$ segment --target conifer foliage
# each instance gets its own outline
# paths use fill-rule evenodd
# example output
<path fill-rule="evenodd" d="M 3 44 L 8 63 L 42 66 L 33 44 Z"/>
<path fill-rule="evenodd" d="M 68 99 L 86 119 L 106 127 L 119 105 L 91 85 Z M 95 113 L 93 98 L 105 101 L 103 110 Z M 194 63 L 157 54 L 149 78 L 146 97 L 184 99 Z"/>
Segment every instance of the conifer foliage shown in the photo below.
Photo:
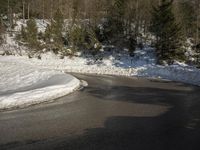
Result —
<path fill-rule="evenodd" d="M 27 37 L 27 41 L 30 45 L 31 46 L 37 45 L 37 41 L 38 43 L 37 39 L 38 27 L 37 29 L 36 21 L 33 19 L 31 19 L 27 21 L 26 34 L 27 34 L 26 39 Z"/>
<path fill-rule="evenodd" d="M 114 0 L 114 2 L 112 6 L 107 9 L 109 9 L 108 12 L 109 12 L 108 17 L 108 21 L 106 25 L 105 26 L 106 33 L 105 33 L 108 38 L 112 38 L 115 37 L 115 38 L 120 35 L 123 34 L 124 29 L 123 26 L 124 22 L 123 21 L 125 20 L 123 20 L 125 12 L 125 0 Z"/>
<path fill-rule="evenodd" d="M 3 24 L 1 18 L 0 19 L 0 46 L 3 42 L 3 40 L 2 36 L 4 29 L 3 28 Z"/>
<path fill-rule="evenodd" d="M 33 19 L 29 19 L 26 23 L 26 26 L 22 25 L 21 27 L 21 31 L 20 35 L 16 37 L 18 41 L 24 42 L 28 47 L 32 49 L 30 52 L 31 53 L 37 52 L 38 51 L 40 47 L 39 47 L 40 45 L 38 41 L 38 27 L 37 27 L 35 19 L 31 18 Z"/>
<path fill-rule="evenodd" d="M 47 25 L 45 32 L 45 39 L 46 45 L 47 45 L 51 46 L 47 48 L 52 49 L 54 49 L 52 50 L 56 53 L 58 53 L 59 49 L 61 52 L 64 45 L 63 29 L 64 27 L 64 18 L 62 13 L 60 9 L 57 9 L 57 10 L 54 15 L 52 20 L 51 18 L 51 20 L 50 24 Z"/>
<path fill-rule="evenodd" d="M 52 34 L 54 42 L 58 44 L 62 44 L 63 41 L 62 40 L 63 34 L 62 36 L 64 22 L 64 18 L 62 13 L 60 9 L 58 9 L 54 15 L 54 17 L 51 24 L 52 30 Z"/>
<path fill-rule="evenodd" d="M 169 63 L 170 63 L 170 60 L 179 59 L 183 59 L 184 55 L 183 50 L 181 50 L 182 44 L 182 32 L 181 27 L 176 21 L 175 17 L 173 13 L 173 0 L 162 0 L 161 5 L 158 6 L 153 8 L 152 16 L 152 20 L 150 30 L 155 36 L 156 38 L 156 47 L 158 58 L 161 64 L 161 61 L 165 61 Z"/>

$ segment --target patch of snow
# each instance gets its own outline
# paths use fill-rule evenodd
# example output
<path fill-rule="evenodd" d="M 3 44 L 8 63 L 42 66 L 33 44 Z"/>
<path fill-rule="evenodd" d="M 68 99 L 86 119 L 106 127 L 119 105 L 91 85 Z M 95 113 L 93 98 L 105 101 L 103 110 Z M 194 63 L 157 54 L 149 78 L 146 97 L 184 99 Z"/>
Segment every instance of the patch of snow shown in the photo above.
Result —
<path fill-rule="evenodd" d="M 7 57 L 2 57 L 1 55 L 0 60 L 0 69 L 1 67 L 0 76 L 0 110 L 5 109 L 28 106 L 33 104 L 37 104 L 42 102 L 49 101 L 68 94 L 72 92 L 79 87 L 81 81 L 72 76 L 58 71 L 46 69 L 40 69 L 40 68 L 24 64 L 22 61 L 18 61 L 19 59 L 12 60 Z"/>
<path fill-rule="evenodd" d="M 7 34 L 4 35 L 5 42 L 0 46 L 0 55 L 6 54 L 4 53 L 6 52 L 10 53 L 9 54 L 21 56 L 22 55 L 26 55 L 27 48 L 23 46 L 21 46 L 15 41 L 15 37 L 14 33 L 13 36 L 12 36 L 7 33 Z"/>
<path fill-rule="evenodd" d="M 184 63 L 176 61 L 172 64 L 175 66 L 178 66 L 187 67 L 188 65 Z"/>
<path fill-rule="evenodd" d="M 38 28 L 38 32 L 45 32 L 47 25 L 50 24 L 50 20 L 36 19 L 35 22 L 36 20 L 36 24 Z M 24 22 L 22 18 L 21 20 L 16 21 L 16 25 L 14 29 L 14 31 L 21 31 L 21 27 L 23 26 L 25 27 L 28 25 L 26 24 L 28 20 L 24 20 Z"/>

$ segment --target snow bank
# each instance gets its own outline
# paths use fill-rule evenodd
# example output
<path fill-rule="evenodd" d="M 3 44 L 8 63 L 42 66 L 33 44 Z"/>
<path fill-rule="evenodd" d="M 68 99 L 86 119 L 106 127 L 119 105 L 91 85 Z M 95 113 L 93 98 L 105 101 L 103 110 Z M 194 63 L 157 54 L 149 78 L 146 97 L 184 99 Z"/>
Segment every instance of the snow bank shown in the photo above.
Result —
<path fill-rule="evenodd" d="M 45 69 L 39 69 L 39 68 L 24 64 L 25 63 L 20 63 L 19 59 L 15 59 L 15 61 L 10 61 L 9 57 L 0 57 L 0 69 L 1 67 L 0 76 L 0 109 L 8 109 L 18 107 L 22 107 L 40 103 L 58 98 L 70 93 L 80 86 L 80 81 L 74 77 L 61 72 Z"/>
<path fill-rule="evenodd" d="M 167 79 L 173 81 L 181 82 L 195 85 L 200 86 L 200 70 L 193 67 L 186 67 L 173 65 L 169 66 L 160 66 L 158 65 L 152 66 L 151 65 L 149 66 L 138 68 L 137 73 L 134 73 L 131 75 L 136 76 L 147 77 L 154 78 Z"/>
<path fill-rule="evenodd" d="M 189 66 L 185 64 L 177 63 L 173 65 L 168 66 L 164 66 L 156 65 L 156 61 L 155 50 L 150 47 L 144 47 L 144 49 L 136 49 L 134 57 L 130 57 L 126 50 L 122 51 L 121 49 L 120 53 L 115 52 L 117 50 L 111 51 L 104 50 L 110 46 L 105 46 L 105 49 L 102 49 L 100 55 L 95 57 L 93 56 L 80 54 L 76 57 L 66 57 L 62 59 L 50 52 L 41 55 L 41 60 L 35 59 L 37 58 L 30 59 L 25 56 L 21 57 L 15 56 L 0 56 L 0 60 L 3 59 L 9 60 L 9 62 L 19 62 L 28 65 L 33 66 L 37 66 L 40 68 L 59 70 L 70 72 L 82 73 L 103 74 L 112 75 L 131 76 L 168 79 L 169 80 L 187 83 L 200 86 L 200 70 L 192 66 Z M 7 43 L 0 47 L 0 54 L 6 50 L 8 50 L 17 55 L 23 55 L 26 51 L 25 47 L 18 46 L 13 37 L 6 35 L 6 39 Z M 38 24 L 42 24 L 41 22 L 37 22 Z"/>
<path fill-rule="evenodd" d="M 109 53 L 103 52 L 102 56 L 102 60 L 95 59 L 91 56 L 73 57 L 74 58 L 65 57 L 64 59 L 60 59 L 55 55 L 51 53 L 47 53 L 42 55 L 42 59 L 43 60 L 39 61 L 37 59 L 33 59 L 28 63 L 42 66 L 45 68 L 51 68 L 53 69 L 64 70 L 68 72 L 84 73 L 105 74 L 110 75 L 131 76 L 142 77 L 155 78 L 166 79 L 200 86 L 200 70 L 192 66 L 189 66 L 183 63 L 177 63 L 173 65 L 165 66 L 161 66 L 156 64 L 157 60 L 156 61 L 155 49 L 148 47 L 144 47 L 144 49 L 136 49 L 134 57 L 130 57 L 128 53 L 124 52 L 124 54 L 114 53 L 116 52 Z"/>
<path fill-rule="evenodd" d="M 142 50 L 137 50 L 133 58 L 126 54 L 115 54 L 115 53 L 107 55 L 106 56 L 105 52 L 102 60 L 98 60 L 93 58 L 89 56 L 69 57 L 65 57 L 64 59 L 60 59 L 59 57 L 52 53 L 41 54 L 41 61 L 36 58 L 30 59 L 26 57 L 18 57 L 14 56 L 0 57 L 0 59 L 5 59 L 10 61 L 8 62 L 19 62 L 24 63 L 31 66 L 35 65 L 41 68 L 50 69 L 61 70 L 67 72 L 85 73 L 100 74 L 112 75 L 129 76 L 143 77 L 154 78 L 166 79 L 174 81 L 182 82 L 200 86 L 200 70 L 194 67 L 183 64 L 179 64 L 168 66 L 164 66 L 156 65 L 156 61 L 153 48 L 145 48 Z"/>

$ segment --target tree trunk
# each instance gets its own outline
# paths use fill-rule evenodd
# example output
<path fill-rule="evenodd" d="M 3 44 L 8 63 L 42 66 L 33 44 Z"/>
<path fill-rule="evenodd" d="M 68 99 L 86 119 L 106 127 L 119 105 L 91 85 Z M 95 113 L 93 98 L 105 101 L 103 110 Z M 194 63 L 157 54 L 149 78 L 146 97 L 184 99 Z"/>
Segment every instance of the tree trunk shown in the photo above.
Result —
<path fill-rule="evenodd" d="M 28 13 L 27 11 L 28 15 L 28 19 L 30 19 L 30 3 L 28 1 Z"/>
<path fill-rule="evenodd" d="M 197 14 L 196 23 L 197 21 L 196 26 L 196 46 L 199 42 L 199 22 L 200 8 L 200 4 L 198 0 L 197 5 Z"/>
<path fill-rule="evenodd" d="M 22 4 L 23 2 L 23 21 L 25 24 L 25 1 L 23 0 Z"/>

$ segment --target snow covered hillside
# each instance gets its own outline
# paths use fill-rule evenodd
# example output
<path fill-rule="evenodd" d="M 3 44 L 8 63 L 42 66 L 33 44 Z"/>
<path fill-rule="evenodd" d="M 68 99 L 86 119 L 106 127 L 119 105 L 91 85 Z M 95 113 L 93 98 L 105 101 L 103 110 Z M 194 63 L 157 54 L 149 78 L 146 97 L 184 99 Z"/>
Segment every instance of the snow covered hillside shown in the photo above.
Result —
<path fill-rule="evenodd" d="M 0 110 L 5 109 L 28 106 L 34 104 L 40 103 L 46 101 L 52 100 L 70 93 L 79 87 L 80 81 L 74 77 L 61 72 L 47 69 L 40 69 L 36 67 L 30 66 L 16 60 L 12 61 L 6 57 L 0 57 L 0 69 L 1 67 L 0 76 Z"/>

